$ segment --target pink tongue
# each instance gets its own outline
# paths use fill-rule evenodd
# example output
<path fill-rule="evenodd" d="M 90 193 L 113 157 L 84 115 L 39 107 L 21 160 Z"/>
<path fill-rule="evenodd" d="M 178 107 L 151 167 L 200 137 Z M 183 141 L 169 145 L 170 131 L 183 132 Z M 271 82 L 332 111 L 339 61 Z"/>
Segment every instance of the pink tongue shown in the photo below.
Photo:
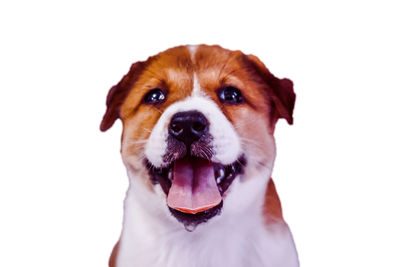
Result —
<path fill-rule="evenodd" d="M 217 186 L 214 175 L 214 171 L 212 163 L 201 159 L 195 159 L 191 161 L 186 158 L 175 161 L 174 166 L 174 170 L 172 185 L 168 193 L 167 202 L 168 206 L 174 209 L 187 213 L 195 214 L 196 213 L 207 210 L 219 204 L 222 199 Z"/>

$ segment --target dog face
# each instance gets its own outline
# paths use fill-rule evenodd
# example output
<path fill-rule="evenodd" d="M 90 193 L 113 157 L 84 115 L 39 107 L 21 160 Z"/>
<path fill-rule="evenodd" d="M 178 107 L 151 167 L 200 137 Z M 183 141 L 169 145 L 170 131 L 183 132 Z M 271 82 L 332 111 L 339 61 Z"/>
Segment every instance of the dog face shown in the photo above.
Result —
<path fill-rule="evenodd" d="M 116 119 L 121 118 L 123 125 L 121 154 L 132 183 L 141 184 L 158 209 L 167 211 L 186 226 L 195 226 L 210 219 L 216 215 L 245 209 L 254 202 L 255 191 L 264 189 L 272 171 L 275 155 L 274 127 L 279 118 L 285 118 L 291 125 L 295 98 L 291 81 L 287 79 L 279 79 L 272 75 L 259 59 L 251 55 L 246 55 L 239 51 L 230 51 L 217 46 L 200 45 L 175 47 L 150 58 L 146 61 L 133 64 L 130 70 L 117 85 L 110 90 L 107 100 L 107 110 L 101 125 L 102 132 L 110 128 Z"/>

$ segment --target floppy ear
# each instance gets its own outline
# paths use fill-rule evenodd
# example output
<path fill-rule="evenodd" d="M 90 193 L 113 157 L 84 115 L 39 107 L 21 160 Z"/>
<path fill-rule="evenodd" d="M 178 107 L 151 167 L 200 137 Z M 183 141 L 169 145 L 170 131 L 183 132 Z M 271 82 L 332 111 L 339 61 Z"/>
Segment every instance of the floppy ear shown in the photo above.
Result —
<path fill-rule="evenodd" d="M 100 131 L 105 131 L 109 129 L 120 116 L 120 109 L 123 103 L 128 95 L 134 84 L 138 79 L 144 68 L 146 64 L 145 62 L 135 62 L 131 67 L 128 73 L 123 77 L 119 83 L 111 88 L 108 93 L 106 102 L 107 108 L 102 120 L 100 127 Z"/>
<path fill-rule="evenodd" d="M 274 123 L 280 118 L 284 118 L 289 124 L 293 124 L 293 112 L 295 101 L 296 96 L 293 89 L 293 82 L 286 78 L 280 79 L 274 76 L 256 56 L 252 55 L 248 55 L 247 57 L 255 71 L 258 75 L 269 88 L 268 93 L 271 99 L 272 109 L 272 118 Z"/>

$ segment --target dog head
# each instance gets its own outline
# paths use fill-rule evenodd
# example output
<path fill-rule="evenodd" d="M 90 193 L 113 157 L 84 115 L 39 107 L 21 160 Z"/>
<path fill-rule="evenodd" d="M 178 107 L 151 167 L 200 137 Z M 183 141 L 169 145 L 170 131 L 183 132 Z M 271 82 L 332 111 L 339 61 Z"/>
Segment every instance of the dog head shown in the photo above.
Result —
<path fill-rule="evenodd" d="M 195 226 L 225 212 L 238 212 L 251 206 L 265 187 L 272 171 L 275 157 L 275 143 L 273 135 L 276 122 L 280 118 L 285 118 L 290 125 L 293 121 L 292 115 L 295 99 L 292 82 L 287 79 L 277 79 L 257 57 L 215 46 L 182 46 L 169 49 L 143 62 L 134 63 L 129 71 L 118 84 L 110 89 L 107 99 L 107 109 L 100 127 L 102 131 L 108 130 L 119 117 L 123 124 L 121 154 L 132 184 L 140 185 L 150 201 L 156 202 L 156 211 L 164 210 L 186 226 Z"/>

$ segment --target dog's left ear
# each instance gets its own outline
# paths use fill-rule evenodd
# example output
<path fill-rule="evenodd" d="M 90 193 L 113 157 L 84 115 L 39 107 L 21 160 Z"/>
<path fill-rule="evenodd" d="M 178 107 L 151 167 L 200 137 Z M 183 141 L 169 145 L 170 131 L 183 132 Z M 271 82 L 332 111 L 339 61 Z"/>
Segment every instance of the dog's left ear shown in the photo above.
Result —
<path fill-rule="evenodd" d="M 280 79 L 274 76 L 266 67 L 256 56 L 252 55 L 247 55 L 246 57 L 250 64 L 257 74 L 269 88 L 268 92 L 267 92 L 271 100 L 272 109 L 271 112 L 272 122 L 274 123 L 280 118 L 284 118 L 289 124 L 293 124 L 293 111 L 295 103 L 296 96 L 293 89 L 293 82 L 286 78 Z"/>
<path fill-rule="evenodd" d="M 100 130 L 104 132 L 111 128 L 114 123 L 120 116 L 120 109 L 122 105 L 132 88 L 134 84 L 138 79 L 144 68 L 145 68 L 146 62 L 140 62 L 133 63 L 128 73 L 122 78 L 120 82 L 111 88 L 108 93 L 106 102 L 107 108 L 102 120 L 100 127 Z"/>

